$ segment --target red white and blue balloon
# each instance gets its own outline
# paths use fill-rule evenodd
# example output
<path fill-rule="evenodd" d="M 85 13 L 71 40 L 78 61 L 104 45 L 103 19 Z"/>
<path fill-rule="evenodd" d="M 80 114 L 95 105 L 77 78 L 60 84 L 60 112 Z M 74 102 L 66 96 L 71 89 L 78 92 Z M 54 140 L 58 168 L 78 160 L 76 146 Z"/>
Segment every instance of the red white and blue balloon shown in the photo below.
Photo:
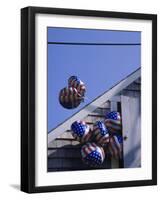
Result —
<path fill-rule="evenodd" d="M 68 87 L 76 88 L 79 94 L 83 97 L 85 96 L 86 89 L 85 85 L 81 80 L 81 79 L 76 76 L 71 76 L 68 80 Z"/>
<path fill-rule="evenodd" d="M 123 139 L 121 135 L 112 135 L 111 137 L 110 135 L 108 146 L 108 151 L 112 157 L 117 158 L 122 158 L 123 141 Z"/>
<path fill-rule="evenodd" d="M 60 103 L 64 108 L 71 109 L 75 108 L 79 106 L 82 100 L 82 98 L 76 89 L 71 87 L 69 88 L 65 87 L 67 88 L 64 88 L 60 91 L 59 96 L 59 101 Z"/>
<path fill-rule="evenodd" d="M 109 132 L 108 127 L 107 129 L 104 123 L 105 122 L 100 121 L 96 121 L 94 124 L 93 129 L 93 133 L 95 136 L 95 140 L 96 140 L 98 144 L 102 145 L 102 146 L 108 143 L 109 141 Z"/>
<path fill-rule="evenodd" d="M 99 146 L 98 147 L 95 143 L 91 142 L 93 143 L 88 143 L 82 146 L 81 153 L 83 162 L 91 167 L 99 167 L 103 162 L 105 158 L 105 154 L 103 148 Z"/>
<path fill-rule="evenodd" d="M 113 112 L 108 112 L 105 117 L 106 118 L 105 120 L 105 124 L 108 129 L 109 127 L 109 130 L 113 133 L 120 131 L 121 131 L 122 124 L 121 123 L 121 117 L 120 113 L 116 111 L 111 111 Z"/>
<path fill-rule="evenodd" d="M 91 137 L 91 131 L 89 125 L 88 125 L 83 121 L 74 121 L 76 122 L 72 123 L 71 128 L 73 137 L 78 141 L 81 143 L 84 143 L 89 141 Z"/>

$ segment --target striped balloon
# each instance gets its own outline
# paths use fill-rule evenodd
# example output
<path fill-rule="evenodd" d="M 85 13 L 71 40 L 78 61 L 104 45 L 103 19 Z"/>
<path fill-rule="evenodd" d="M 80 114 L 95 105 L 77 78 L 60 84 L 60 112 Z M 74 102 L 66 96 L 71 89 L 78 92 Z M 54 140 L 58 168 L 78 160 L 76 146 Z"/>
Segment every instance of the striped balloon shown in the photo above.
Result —
<path fill-rule="evenodd" d="M 71 87 L 69 88 L 65 87 L 67 88 L 64 88 L 60 91 L 59 96 L 59 101 L 60 103 L 64 108 L 71 109 L 75 108 L 79 106 L 82 100 L 82 98 L 81 97 L 76 89 Z"/>
<path fill-rule="evenodd" d="M 103 162 L 105 158 L 105 155 L 104 151 L 102 147 L 98 146 L 95 143 L 91 142 L 93 143 L 88 143 L 82 146 L 81 153 L 83 162 L 88 165 L 92 167 L 96 167 L 100 166 Z"/>
<path fill-rule="evenodd" d="M 76 76 L 71 76 L 68 80 L 68 87 L 76 88 L 79 94 L 83 97 L 84 97 L 86 90 L 85 84 Z"/>
<path fill-rule="evenodd" d="M 95 135 L 95 139 L 99 145 L 100 144 L 102 146 L 108 143 L 109 141 L 109 133 L 108 128 L 106 128 L 105 124 L 101 121 L 97 121 L 94 123 L 93 130 L 93 134 Z"/>
<path fill-rule="evenodd" d="M 76 122 L 72 123 L 71 128 L 73 137 L 78 141 L 81 143 L 84 143 L 89 141 L 91 137 L 91 131 L 89 125 L 88 125 L 83 121 L 74 121 Z"/>
<path fill-rule="evenodd" d="M 122 158 L 123 141 L 123 140 L 121 135 L 112 135 L 114 136 L 110 136 L 109 141 L 108 147 L 108 151 L 112 157 L 117 158 Z"/>
<path fill-rule="evenodd" d="M 122 128 L 121 120 L 121 116 L 119 112 L 115 111 L 114 111 L 107 113 L 107 115 L 105 116 L 106 120 L 105 118 L 105 123 L 106 127 L 110 130 L 110 132 L 114 133 L 116 132 L 120 132 Z"/>

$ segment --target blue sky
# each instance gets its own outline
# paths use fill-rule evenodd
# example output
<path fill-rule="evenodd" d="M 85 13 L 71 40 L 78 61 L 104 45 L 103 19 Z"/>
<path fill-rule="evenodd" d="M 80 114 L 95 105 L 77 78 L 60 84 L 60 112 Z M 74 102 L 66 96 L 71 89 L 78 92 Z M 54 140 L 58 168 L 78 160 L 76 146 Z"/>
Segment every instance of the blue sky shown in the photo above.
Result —
<path fill-rule="evenodd" d="M 85 45 L 70 45 L 48 44 L 48 132 L 49 132 L 72 115 L 78 111 L 83 107 L 105 91 L 114 85 L 119 81 L 138 68 L 141 67 L 141 47 L 138 45 L 125 45 L 113 46 L 109 45 L 105 46 Z M 61 42 L 94 43 L 141 43 L 141 32 L 137 32 L 102 30 L 98 30 L 63 28 L 58 28 L 50 27 L 47 32 L 48 36 L 48 42 Z M 77 108 L 72 110 L 64 109 L 59 103 L 58 95 L 61 89 L 67 86 L 68 79 L 71 75 L 75 75 L 79 77 L 86 85 L 87 90 L 86 95 L 89 98 Z"/>

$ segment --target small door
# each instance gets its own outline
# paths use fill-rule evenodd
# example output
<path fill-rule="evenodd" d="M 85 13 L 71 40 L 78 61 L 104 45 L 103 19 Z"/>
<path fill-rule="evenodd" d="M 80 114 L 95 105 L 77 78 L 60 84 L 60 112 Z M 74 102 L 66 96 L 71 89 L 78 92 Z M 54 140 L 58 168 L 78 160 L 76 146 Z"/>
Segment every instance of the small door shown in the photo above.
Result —
<path fill-rule="evenodd" d="M 123 147 L 124 163 L 124 168 L 132 168 L 141 167 L 141 126 L 140 128 L 141 122 L 141 113 L 140 104 L 141 106 L 140 97 L 140 92 L 132 91 L 124 91 L 122 95 L 121 96 L 122 116 L 123 133 L 124 141 Z"/>

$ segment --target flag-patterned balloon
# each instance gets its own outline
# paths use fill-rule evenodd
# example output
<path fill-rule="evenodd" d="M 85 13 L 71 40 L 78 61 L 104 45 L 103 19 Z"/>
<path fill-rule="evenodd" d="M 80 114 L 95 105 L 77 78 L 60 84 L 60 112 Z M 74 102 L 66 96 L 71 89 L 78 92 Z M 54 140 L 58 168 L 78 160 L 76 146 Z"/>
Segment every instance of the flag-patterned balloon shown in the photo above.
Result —
<path fill-rule="evenodd" d="M 82 146 L 81 153 L 83 162 L 88 165 L 92 167 L 98 167 L 103 163 L 105 156 L 105 155 L 104 151 L 102 147 L 98 146 L 95 143 L 91 142 L 93 143 L 88 143 Z"/>
<path fill-rule="evenodd" d="M 121 116 L 119 112 L 114 111 L 107 113 L 108 114 L 104 117 L 106 117 L 105 122 L 106 127 L 109 128 L 110 132 L 114 133 L 116 132 L 120 132 L 121 130 L 122 125 L 121 124 Z"/>
<path fill-rule="evenodd" d="M 88 125 L 83 121 L 74 121 L 76 122 L 72 123 L 71 128 L 73 137 L 78 141 L 81 143 L 84 143 L 89 141 L 91 137 L 91 131 L 89 125 Z"/>
<path fill-rule="evenodd" d="M 123 145 L 122 147 L 123 143 L 123 139 L 121 135 L 117 135 L 116 137 L 116 135 L 112 135 L 111 137 L 110 135 L 108 146 L 108 151 L 111 155 L 112 157 L 117 158 L 122 158 L 122 151 Z"/>
<path fill-rule="evenodd" d="M 76 76 L 71 76 L 68 80 L 68 87 L 72 87 L 77 89 L 78 93 L 83 97 L 84 97 L 86 90 L 85 84 Z"/>
<path fill-rule="evenodd" d="M 79 106 L 82 100 L 82 98 L 78 92 L 75 88 L 69 87 L 71 88 L 64 88 L 60 91 L 59 96 L 59 101 L 61 105 L 65 108 L 70 109 L 75 108 Z"/>
<path fill-rule="evenodd" d="M 106 128 L 105 124 L 101 121 L 96 121 L 94 124 L 93 129 L 93 133 L 95 136 L 95 140 L 96 140 L 98 144 L 102 145 L 102 146 L 108 143 L 109 141 L 109 132 L 108 128 Z"/>

